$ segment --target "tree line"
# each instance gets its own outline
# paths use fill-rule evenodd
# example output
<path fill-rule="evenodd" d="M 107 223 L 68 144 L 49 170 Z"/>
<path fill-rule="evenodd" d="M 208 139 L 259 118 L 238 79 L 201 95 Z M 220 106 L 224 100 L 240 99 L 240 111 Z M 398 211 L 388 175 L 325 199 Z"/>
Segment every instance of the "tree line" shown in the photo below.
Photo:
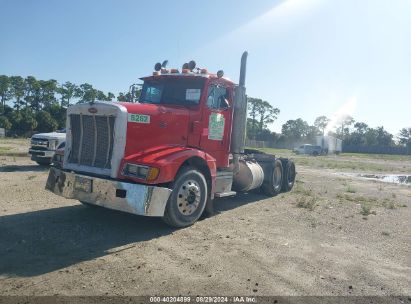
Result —
<path fill-rule="evenodd" d="M 316 136 L 323 135 L 330 135 L 342 139 L 345 145 L 349 145 L 363 147 L 378 146 L 382 147 L 397 146 L 407 146 L 411 148 L 411 127 L 402 128 L 396 136 L 386 131 L 383 126 L 373 128 L 364 122 L 359 121 L 355 121 L 353 117 L 346 115 L 334 122 L 326 116 L 321 116 L 317 117 L 312 125 L 300 118 L 289 120 L 281 126 L 281 134 L 273 132 L 268 129 L 268 125 L 274 122 L 280 113 L 280 109 L 273 107 L 269 102 L 256 98 L 248 97 L 247 138 L 262 141 L 269 141 L 280 146 L 291 145 L 298 143 L 314 143 Z"/>
<path fill-rule="evenodd" d="M 105 93 L 88 83 L 78 85 L 68 81 L 64 83 L 60 84 L 54 79 L 46 80 L 39 80 L 32 76 L 28 76 L 24 78 L 20 76 L 12 76 L 0 75 L 0 127 L 9 130 L 8 134 L 19 136 L 26 135 L 35 132 L 48 132 L 65 127 L 66 117 L 66 109 L 71 104 L 89 102 L 96 100 L 112 101 L 116 96 L 112 92 Z M 128 93 L 119 93 L 118 100 L 123 101 L 131 101 L 132 96 Z"/>
<path fill-rule="evenodd" d="M 115 100 L 125 102 L 137 102 L 141 90 L 135 85 L 130 86 L 129 91 L 125 93 L 121 92 L 116 97 L 112 92 L 105 93 L 88 83 L 78 85 L 69 81 L 59 84 L 55 79 L 45 80 L 39 80 L 32 76 L 24 77 L 0 75 L 0 128 L 5 128 L 9 135 L 23 136 L 36 132 L 49 132 L 65 127 L 67 107 L 71 104 L 89 102 L 97 100 L 111 101 Z M 268 126 L 275 121 L 280 113 L 280 109 L 274 107 L 268 102 L 258 98 L 248 97 L 247 137 L 254 140 L 269 141 L 279 144 L 288 144 L 304 142 L 313 142 L 317 135 L 333 135 L 343 140 L 345 145 L 366 146 L 393 146 L 398 145 L 411 146 L 411 128 L 402 128 L 397 136 L 398 141 L 394 140 L 394 136 L 381 127 L 374 128 L 370 127 L 364 122 L 356 121 L 350 116 L 343 117 L 330 129 L 330 119 L 325 116 L 317 117 L 312 126 L 300 118 L 289 120 L 282 126 L 280 134 L 270 131 Z"/>

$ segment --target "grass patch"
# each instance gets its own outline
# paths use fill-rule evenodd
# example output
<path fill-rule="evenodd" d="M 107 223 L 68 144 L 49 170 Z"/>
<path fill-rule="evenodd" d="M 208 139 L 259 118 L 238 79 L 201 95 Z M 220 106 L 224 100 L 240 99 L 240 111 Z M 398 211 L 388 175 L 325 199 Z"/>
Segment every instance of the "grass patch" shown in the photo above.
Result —
<path fill-rule="evenodd" d="M 339 200 L 343 200 L 345 198 L 343 194 L 339 193 L 337 193 L 336 198 L 341 199 Z"/>
<path fill-rule="evenodd" d="M 359 158 L 378 159 L 390 160 L 407 161 L 411 161 L 411 156 L 403 155 L 399 155 L 379 154 L 375 154 L 357 153 L 342 153 L 341 155 L 342 157 L 353 158 Z"/>
<path fill-rule="evenodd" d="M 294 192 L 301 194 L 305 196 L 312 196 L 313 193 L 311 187 L 310 189 L 306 189 L 301 183 L 297 183 L 294 189 Z"/>
<path fill-rule="evenodd" d="M 395 202 L 389 199 L 385 198 L 382 203 L 385 208 L 388 209 L 396 209 L 396 207 Z"/>
<path fill-rule="evenodd" d="M 16 157 L 24 156 L 28 156 L 29 143 L 28 139 L 20 138 L 15 139 L 13 138 L 0 138 L 0 156 L 18 156 Z M 23 151 L 22 152 L 22 147 L 27 147 L 27 150 Z"/>
<path fill-rule="evenodd" d="M 256 149 L 266 153 L 278 156 L 291 156 L 293 155 L 292 150 L 287 149 L 283 149 L 267 148 L 249 148 L 252 149 Z"/>
<path fill-rule="evenodd" d="M 27 138 L 10 138 L 6 137 L 4 138 L 0 138 L 0 144 L 14 144 L 19 145 L 24 144 L 28 144 L 29 139 Z"/>
<path fill-rule="evenodd" d="M 370 209 L 372 208 L 372 207 L 370 203 L 366 202 L 362 202 L 361 205 L 360 215 L 361 213 L 363 216 L 367 216 L 371 214 L 376 215 L 376 211 Z"/>
<path fill-rule="evenodd" d="M 28 151 L 27 152 L 11 151 L 0 151 L 0 156 L 17 157 L 25 157 L 29 156 Z"/>
<path fill-rule="evenodd" d="M 407 172 L 406 165 L 399 169 L 387 162 L 379 163 L 375 162 L 381 160 L 386 161 L 390 160 L 392 161 L 411 162 L 411 156 L 397 155 L 366 154 L 356 153 L 343 153 L 339 155 L 335 155 L 319 156 L 315 157 L 307 155 L 296 155 L 291 151 L 293 150 L 268 148 L 259 148 L 260 151 L 278 156 L 292 157 L 296 164 L 298 165 L 321 169 L 348 170 L 352 171 L 373 172 L 391 172 L 398 171 Z"/>
<path fill-rule="evenodd" d="M 27 177 L 27 180 L 31 180 L 37 177 L 35 176 L 37 175 L 31 175 Z"/>
<path fill-rule="evenodd" d="M 351 193 L 356 193 L 356 191 L 353 187 L 349 186 L 348 186 L 346 190 L 346 192 Z"/>
<path fill-rule="evenodd" d="M 0 146 L 0 156 L 27 156 L 28 154 L 28 149 L 27 152 L 23 152 L 14 150 L 16 148 L 9 146 Z"/>
<path fill-rule="evenodd" d="M 307 209 L 311 211 L 313 211 L 316 205 L 316 201 L 317 201 L 316 197 L 308 197 L 302 196 L 297 199 L 297 207 L 299 208 L 303 208 Z"/>

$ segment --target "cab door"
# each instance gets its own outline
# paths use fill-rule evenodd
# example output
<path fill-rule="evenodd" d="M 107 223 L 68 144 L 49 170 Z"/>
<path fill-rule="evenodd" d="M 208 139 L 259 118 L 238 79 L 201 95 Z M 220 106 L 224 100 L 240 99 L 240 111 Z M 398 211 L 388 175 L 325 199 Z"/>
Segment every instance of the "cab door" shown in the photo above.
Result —
<path fill-rule="evenodd" d="M 201 149 L 213 156 L 217 162 L 217 167 L 228 167 L 228 159 L 231 136 L 232 106 L 232 89 L 221 84 L 211 83 L 208 87 L 207 96 L 203 110 L 202 120 L 203 124 L 203 130 L 200 139 L 200 145 Z"/>

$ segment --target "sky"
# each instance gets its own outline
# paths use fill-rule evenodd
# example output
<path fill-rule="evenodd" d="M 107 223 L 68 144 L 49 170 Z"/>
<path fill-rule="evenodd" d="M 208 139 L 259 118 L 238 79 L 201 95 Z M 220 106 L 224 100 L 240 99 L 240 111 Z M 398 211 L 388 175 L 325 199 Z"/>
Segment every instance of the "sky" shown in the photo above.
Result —
<path fill-rule="evenodd" d="M 223 68 L 226 77 L 238 82 L 240 58 L 243 51 L 249 51 L 246 82 L 247 94 L 267 101 L 281 110 L 278 118 L 269 128 L 277 133 L 287 120 L 301 118 L 312 125 L 316 117 L 324 115 L 336 121 L 339 115 L 349 114 L 357 121 L 365 122 L 371 127 L 382 126 L 396 136 L 401 128 L 411 126 L 411 0 L 271 0 L 248 1 L 236 0 L 180 1 L 92 0 L 85 1 L 39 0 L 0 0 L 0 74 L 25 76 L 32 75 L 39 79 L 55 79 L 61 83 L 69 81 L 79 84 L 88 82 L 98 89 L 115 93 L 126 92 L 132 83 L 139 82 L 138 78 L 152 73 L 154 63 L 169 59 L 169 67 L 180 68 L 183 63 L 193 59 L 202 67 L 214 72 Z"/>

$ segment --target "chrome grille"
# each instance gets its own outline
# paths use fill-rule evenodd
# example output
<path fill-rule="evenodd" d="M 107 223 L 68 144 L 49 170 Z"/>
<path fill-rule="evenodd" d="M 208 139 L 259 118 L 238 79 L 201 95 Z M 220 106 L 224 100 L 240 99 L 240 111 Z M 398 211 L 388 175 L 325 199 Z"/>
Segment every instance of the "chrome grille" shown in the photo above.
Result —
<path fill-rule="evenodd" d="M 101 116 L 77 114 L 70 114 L 71 137 L 72 135 L 71 151 L 67 162 L 87 166 L 89 166 L 106 169 L 111 169 L 111 161 L 113 149 L 113 140 L 115 117 L 113 116 Z"/>
<path fill-rule="evenodd" d="M 48 139 L 36 138 L 32 138 L 31 141 L 31 146 L 42 147 L 48 148 L 46 147 L 48 147 L 49 143 Z"/>

